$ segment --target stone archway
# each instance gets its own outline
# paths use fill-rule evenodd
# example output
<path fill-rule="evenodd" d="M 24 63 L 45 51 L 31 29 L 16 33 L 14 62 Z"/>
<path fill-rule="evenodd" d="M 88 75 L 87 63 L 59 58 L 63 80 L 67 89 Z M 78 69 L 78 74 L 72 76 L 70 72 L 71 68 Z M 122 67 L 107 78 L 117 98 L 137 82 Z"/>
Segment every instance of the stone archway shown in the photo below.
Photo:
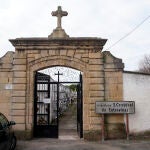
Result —
<path fill-rule="evenodd" d="M 85 74 L 87 74 L 87 65 L 86 63 L 82 61 L 77 59 L 72 59 L 70 62 L 70 57 L 65 56 L 64 55 L 62 59 L 60 56 L 56 56 L 55 58 L 54 56 L 52 60 L 51 57 L 47 57 L 47 59 L 42 60 L 42 58 L 41 58 L 37 60 L 37 59 L 33 61 L 31 62 L 33 63 L 29 63 L 30 69 L 29 77 L 27 78 L 31 79 L 30 82 L 29 87 L 27 88 L 32 89 L 33 89 L 35 83 L 34 82 L 34 77 L 33 79 L 35 71 L 40 70 L 44 68 L 48 68 L 48 67 L 50 68 L 56 66 L 60 66 L 64 67 L 73 68 L 77 70 L 78 70 L 83 73 L 83 79 L 84 77 L 83 83 L 85 88 L 86 87 L 89 87 L 88 82 L 85 82 L 84 80 L 86 80 Z M 29 93 L 26 95 L 33 95 L 29 97 L 30 105 L 33 105 L 33 99 L 35 99 L 34 96 L 33 90 L 29 90 Z M 85 93 L 87 89 L 84 88 L 83 91 L 83 95 L 84 99 L 82 100 L 86 100 L 86 96 L 84 96 L 84 92 Z M 32 116 L 30 117 L 32 117 L 34 113 L 33 112 L 33 108 L 32 110 L 32 114 L 31 112 Z M 28 129 L 31 130 L 32 130 L 34 126 L 32 122 L 32 129 Z M 59 134 L 59 128 L 58 130 L 58 136 Z M 53 134 L 52 136 L 54 136 Z M 30 113 L 29 114 L 30 116 Z"/>
<path fill-rule="evenodd" d="M 100 115 L 95 114 L 95 101 L 103 101 L 110 98 L 116 100 L 122 100 L 121 88 L 116 88 L 115 90 L 111 87 L 115 85 L 117 86 L 122 84 L 122 66 L 121 60 L 117 59 L 107 52 L 101 53 L 102 48 L 106 41 L 105 39 L 89 38 L 80 38 L 58 39 L 46 39 L 48 38 L 40 39 L 19 39 L 11 40 L 11 42 L 16 48 L 14 60 L 14 71 L 13 82 L 14 86 L 13 93 L 12 97 L 16 99 L 17 103 L 20 99 L 24 99 L 24 106 L 25 104 L 24 112 L 20 112 L 26 117 L 24 124 L 20 129 L 21 130 L 29 131 L 30 137 L 32 136 L 33 118 L 33 90 L 34 72 L 41 69 L 57 65 L 62 66 L 74 68 L 83 72 L 83 124 L 84 138 L 88 137 L 91 133 L 95 134 L 95 138 L 100 137 Z M 18 85 L 22 85 L 23 89 L 18 88 Z M 12 108 L 13 111 L 17 113 L 18 110 Z M 117 79 L 116 83 L 113 83 L 113 79 Z M 123 122 L 123 119 L 120 120 L 118 116 L 118 121 Z M 110 117 L 110 121 L 114 117 Z"/>
<path fill-rule="evenodd" d="M 89 39 L 85 38 L 81 39 L 76 38 L 60 39 L 56 40 L 44 39 L 22 39 L 10 40 L 16 48 L 16 51 L 14 68 L 16 68 L 15 75 L 17 71 L 21 75 L 23 70 L 27 70 L 26 75 L 24 78 L 25 83 L 19 83 L 25 86 L 26 91 L 17 91 L 18 95 L 20 93 L 25 94 L 15 97 L 19 102 L 20 97 L 25 97 L 25 106 L 26 106 L 25 110 L 26 114 L 23 114 L 26 116 L 26 120 L 25 126 L 26 130 L 32 130 L 33 120 L 32 116 L 33 114 L 33 90 L 34 72 L 43 68 L 49 67 L 57 65 L 62 66 L 74 68 L 83 72 L 83 109 L 84 107 L 83 114 L 83 130 L 87 131 L 95 126 L 97 126 L 95 122 L 90 122 L 92 121 L 87 113 L 89 113 L 90 107 L 94 109 L 94 104 L 97 99 L 104 100 L 104 88 L 103 84 L 104 76 L 103 66 L 104 68 L 103 59 L 103 55 L 100 51 L 98 52 L 96 51 L 98 48 L 101 49 L 106 40 L 89 38 Z M 17 79 L 17 87 L 20 77 L 14 76 L 14 85 Z M 12 93 L 16 94 L 16 88 Z M 20 64 L 24 61 L 27 63 Z M 52 46 L 56 44 L 58 46 Z M 23 82 L 23 79 L 19 81 Z M 20 42 L 22 43 L 20 46 Z"/>
<path fill-rule="evenodd" d="M 15 48 L 15 53 L 8 52 L 5 57 L 1 58 L 0 71 L 2 72 L 1 75 L 4 79 L 6 75 L 6 80 L 0 81 L 4 86 L 9 83 L 9 88 L 3 89 L 4 92 L 8 93 L 8 95 L 5 99 L 2 93 L 0 95 L 2 98 L 2 104 L 5 101 L 9 101 L 10 109 L 10 114 L 8 110 L 7 113 L 12 119 L 17 122 L 16 129 L 18 136 L 28 138 L 32 138 L 33 122 L 33 102 L 34 80 L 34 75 L 35 71 L 45 68 L 60 65 L 58 66 L 62 66 L 74 68 L 83 72 L 83 137 L 90 140 L 92 136 L 92 140 L 101 139 L 101 115 L 95 114 L 95 101 L 109 101 L 111 98 L 111 101 L 123 101 L 122 84 L 122 73 L 124 66 L 121 59 L 116 58 L 109 53 L 111 52 L 102 52 L 103 47 L 107 40 L 100 38 L 71 38 L 64 32 L 59 23 L 59 25 L 48 38 L 23 38 L 11 39 L 10 41 Z M 106 118 L 106 128 L 108 137 L 119 137 L 124 136 L 124 124 L 123 115 L 111 115 Z M 54 12 L 56 17 L 58 12 Z"/>

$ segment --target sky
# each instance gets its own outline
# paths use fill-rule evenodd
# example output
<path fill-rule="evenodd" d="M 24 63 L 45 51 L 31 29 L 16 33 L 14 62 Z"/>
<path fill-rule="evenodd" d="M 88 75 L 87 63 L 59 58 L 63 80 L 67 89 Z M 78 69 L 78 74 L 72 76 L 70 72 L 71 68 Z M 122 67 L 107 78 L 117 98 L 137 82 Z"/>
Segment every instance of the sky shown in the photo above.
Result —
<path fill-rule="evenodd" d="M 57 66 L 58 67 L 53 67 L 41 70 L 39 72 L 46 74 L 52 77 L 52 79 L 55 79 L 53 80 L 58 81 L 58 75 L 55 74 L 58 74 L 58 70 L 61 75 L 59 75 L 59 81 L 62 82 L 79 82 L 80 80 L 80 71 L 70 68 Z"/>
<path fill-rule="evenodd" d="M 108 40 L 104 47 L 103 51 L 107 50 L 111 52 L 114 56 L 122 59 L 125 65 L 125 70 L 129 70 L 134 71 L 138 69 L 138 65 L 140 60 L 142 59 L 144 55 L 150 54 L 150 0 L 0 0 L 0 58 L 8 51 L 14 51 L 15 49 L 8 40 L 23 37 L 48 37 L 56 27 L 56 23 L 57 19 L 51 16 L 51 12 L 56 10 L 58 6 L 62 6 L 63 10 L 68 12 L 68 16 L 62 18 L 62 27 L 70 37 L 98 37 L 108 39 Z M 125 38 L 112 47 L 112 45 L 130 32 L 137 26 L 146 18 L 148 19 L 135 30 Z"/>

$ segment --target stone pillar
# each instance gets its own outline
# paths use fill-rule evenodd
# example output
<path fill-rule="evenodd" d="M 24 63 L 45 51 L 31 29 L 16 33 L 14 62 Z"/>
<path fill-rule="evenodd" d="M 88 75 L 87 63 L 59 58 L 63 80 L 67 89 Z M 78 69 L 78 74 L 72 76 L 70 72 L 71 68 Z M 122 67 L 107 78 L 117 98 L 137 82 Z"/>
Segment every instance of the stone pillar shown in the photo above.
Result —
<path fill-rule="evenodd" d="M 123 101 L 123 72 L 124 64 L 123 64 L 121 59 L 115 58 L 109 51 L 105 51 L 104 53 L 103 51 L 104 59 L 104 64 L 105 84 L 105 101 Z M 126 136 L 125 132 L 124 115 L 111 115 L 107 114 L 109 115 L 105 115 L 105 128 L 106 138 L 119 138 L 117 139 L 123 138 Z"/>
<path fill-rule="evenodd" d="M 84 125 L 88 127 L 87 130 L 84 131 L 84 139 L 91 140 L 100 140 L 101 132 L 101 116 L 95 113 L 95 102 L 98 101 L 104 101 L 104 74 L 103 69 L 104 71 L 103 64 L 103 60 L 102 53 L 100 52 L 90 52 L 89 55 L 89 69 L 88 78 L 85 80 L 89 83 L 88 85 L 90 86 L 86 87 L 87 91 L 86 92 L 89 96 L 89 97 L 86 101 L 84 109 L 84 119 L 86 119 L 86 123 Z"/>
<path fill-rule="evenodd" d="M 15 127 L 17 136 L 22 138 L 26 137 L 26 124 L 25 120 L 26 112 L 26 85 L 27 81 L 26 76 L 26 55 L 25 51 L 21 49 L 22 50 L 16 50 L 14 57 L 13 68 L 13 83 L 12 100 L 11 112 L 12 114 L 12 119 L 15 120 L 16 124 L 14 127 Z"/>

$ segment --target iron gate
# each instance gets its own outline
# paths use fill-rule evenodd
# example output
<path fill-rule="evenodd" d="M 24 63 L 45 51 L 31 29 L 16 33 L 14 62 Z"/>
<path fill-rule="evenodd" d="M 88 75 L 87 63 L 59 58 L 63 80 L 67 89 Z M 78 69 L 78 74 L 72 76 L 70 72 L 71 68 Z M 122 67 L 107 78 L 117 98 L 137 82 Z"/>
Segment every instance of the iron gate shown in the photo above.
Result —
<path fill-rule="evenodd" d="M 35 76 L 35 91 L 34 110 L 34 136 L 37 137 L 45 137 L 54 138 L 58 138 L 58 103 L 59 97 L 58 99 L 59 93 L 59 86 L 58 82 L 51 82 L 50 77 L 50 76 L 37 72 Z M 53 108 L 53 109 L 50 108 L 54 107 Z"/>
<path fill-rule="evenodd" d="M 77 86 L 77 130 L 78 134 L 80 137 L 81 139 L 83 136 L 83 111 L 82 96 L 82 76 L 80 73 L 80 82 Z"/>
<path fill-rule="evenodd" d="M 82 109 L 82 76 L 80 73 L 80 82 L 59 82 L 59 71 L 57 75 L 58 75 L 58 82 L 51 80 L 50 76 L 39 72 L 36 72 L 35 77 L 35 89 L 34 94 L 35 92 L 34 99 L 34 137 L 41 137 L 54 138 L 58 138 L 59 134 L 58 135 L 59 121 L 59 85 L 62 84 L 67 83 L 65 84 L 72 83 L 76 83 L 77 85 L 77 131 L 81 139 L 83 136 L 83 132 Z"/>

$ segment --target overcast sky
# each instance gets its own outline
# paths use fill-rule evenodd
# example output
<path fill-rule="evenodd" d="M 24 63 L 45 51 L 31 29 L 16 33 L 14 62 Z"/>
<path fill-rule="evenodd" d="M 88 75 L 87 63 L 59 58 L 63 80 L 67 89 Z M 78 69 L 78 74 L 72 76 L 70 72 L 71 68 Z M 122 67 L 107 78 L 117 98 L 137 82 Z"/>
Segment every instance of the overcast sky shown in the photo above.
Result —
<path fill-rule="evenodd" d="M 56 17 L 51 17 L 51 11 L 55 11 L 60 4 L 63 10 L 68 11 L 68 16 L 63 18 L 62 22 L 62 26 L 70 37 L 99 37 L 108 39 L 108 40 L 104 48 L 105 51 L 108 48 L 121 38 L 127 34 L 132 30 L 146 18 L 148 19 L 136 30 L 134 32 L 114 46 L 109 49 L 112 54 L 117 57 L 122 58 L 125 65 L 125 70 L 136 70 L 138 67 L 138 63 L 142 57 L 146 54 L 150 54 L 150 17 L 150 0 L 0 0 L 0 58 L 8 51 L 14 51 L 14 48 L 8 40 L 9 39 L 13 39 L 21 37 L 47 37 L 52 31 L 56 26 Z"/>

